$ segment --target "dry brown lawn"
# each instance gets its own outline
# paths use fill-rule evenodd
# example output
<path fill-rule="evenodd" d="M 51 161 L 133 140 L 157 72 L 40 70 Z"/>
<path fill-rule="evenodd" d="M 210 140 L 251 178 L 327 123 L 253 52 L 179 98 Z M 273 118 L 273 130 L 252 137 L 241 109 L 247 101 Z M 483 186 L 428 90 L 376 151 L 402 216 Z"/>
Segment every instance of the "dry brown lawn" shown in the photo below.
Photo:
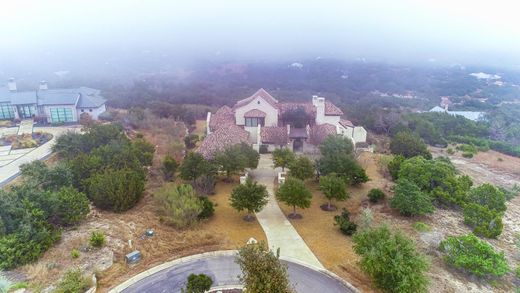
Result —
<path fill-rule="evenodd" d="M 346 201 L 333 203 L 339 208 L 337 212 L 328 212 L 321 210 L 320 205 L 328 202 L 319 190 L 318 182 L 311 180 L 306 183 L 313 193 L 312 206 L 308 209 L 298 211 L 303 215 L 303 219 L 297 220 L 290 220 L 300 235 L 325 267 L 346 280 L 356 287 L 364 292 L 370 292 L 375 290 L 368 276 L 357 266 L 358 257 L 353 250 L 353 245 L 352 238 L 341 233 L 338 227 L 334 226 L 333 216 L 341 213 L 341 208 L 346 208 L 351 214 L 351 218 L 355 220 L 362 210 L 368 203 L 366 195 L 371 188 L 378 187 L 383 189 L 388 193 L 391 183 L 380 175 L 376 162 L 378 155 L 369 153 L 362 153 L 358 159 L 361 165 L 366 169 L 367 173 L 371 180 L 365 184 L 358 187 L 349 187 L 350 198 Z M 280 203 L 280 206 L 286 215 L 291 212 L 292 208 Z"/>
<path fill-rule="evenodd" d="M 188 229 L 181 230 L 162 224 L 156 212 L 156 207 L 152 195 L 148 193 L 138 205 L 129 211 L 119 214 L 97 210 L 93 210 L 84 223 L 74 229 L 64 232 L 61 240 L 47 252 L 35 263 L 18 269 L 31 278 L 31 284 L 33 288 L 44 288 L 50 284 L 57 282 L 66 270 L 72 267 L 80 267 L 86 272 L 96 272 L 102 264 L 98 263 L 109 254 L 113 253 L 113 265 L 105 271 L 98 272 L 98 292 L 106 292 L 112 287 L 139 273 L 164 262 L 189 255 L 210 251 L 236 249 L 245 244 L 250 237 L 266 241 L 265 235 L 258 222 L 246 222 L 242 220 L 243 215 L 232 209 L 229 204 L 229 195 L 234 185 L 238 184 L 236 179 L 233 183 L 217 182 L 216 193 L 208 198 L 216 204 L 214 217 Z M 87 246 L 89 234 L 96 230 L 103 231 L 107 237 L 106 249 L 87 252 L 82 251 L 78 259 L 71 259 L 71 250 Z M 127 266 L 124 260 L 124 255 L 134 250 L 140 250 L 143 256 L 141 262 L 134 266 Z M 151 238 L 142 237 L 145 231 L 150 228 L 154 229 L 156 235 Z M 132 240 L 132 248 L 128 244 L 128 240 Z"/>

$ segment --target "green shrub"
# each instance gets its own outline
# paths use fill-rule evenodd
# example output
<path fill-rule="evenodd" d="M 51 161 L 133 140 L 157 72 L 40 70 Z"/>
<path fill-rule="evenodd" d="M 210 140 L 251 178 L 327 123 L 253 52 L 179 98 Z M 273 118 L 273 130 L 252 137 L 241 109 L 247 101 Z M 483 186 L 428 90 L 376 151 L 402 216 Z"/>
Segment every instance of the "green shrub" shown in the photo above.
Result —
<path fill-rule="evenodd" d="M 35 261 L 60 238 L 61 234 L 44 220 L 42 211 L 34 208 L 24 212 L 30 213 L 26 215 L 29 219 L 24 219 L 23 227 L 20 227 L 16 233 L 9 234 L 0 238 L 0 269 L 11 269 L 21 265 Z"/>
<path fill-rule="evenodd" d="M 491 210 L 501 213 L 505 212 L 507 208 L 506 205 L 506 197 L 504 193 L 500 188 L 496 188 L 494 185 L 488 184 L 483 184 L 479 186 L 470 190 L 467 197 L 468 197 L 467 201 L 471 203 L 476 203 L 486 207 Z"/>
<path fill-rule="evenodd" d="M 168 155 L 163 160 L 161 169 L 165 180 L 169 181 L 173 179 L 176 171 L 178 167 L 178 164 L 176 160 L 172 157 Z"/>
<path fill-rule="evenodd" d="M 515 271 L 515 275 L 519 280 L 520 278 L 520 266 L 518 266 Z"/>
<path fill-rule="evenodd" d="M 23 289 L 27 289 L 29 288 L 29 284 L 26 282 L 19 282 L 14 284 L 13 284 L 10 289 L 13 290 Z M 1 290 L 0 292 L 2 292 Z"/>
<path fill-rule="evenodd" d="M 143 172 L 125 168 L 118 170 L 108 169 L 100 173 L 94 175 L 88 179 L 88 195 L 96 207 L 106 210 L 118 212 L 126 211 L 131 208 L 141 199 L 144 189 L 145 177 Z"/>
<path fill-rule="evenodd" d="M 419 136 L 415 134 L 408 131 L 403 131 L 397 133 L 392 139 L 390 146 L 391 151 L 393 154 L 400 155 L 404 156 L 406 158 L 410 158 L 416 156 L 422 156 L 427 159 L 431 159 L 432 157 L 431 153 L 428 151 L 427 146 Z"/>
<path fill-rule="evenodd" d="M 463 152 L 462 155 L 464 158 L 473 158 L 473 153 L 467 152 Z"/>
<path fill-rule="evenodd" d="M 68 187 L 62 187 L 56 194 L 56 200 L 54 217 L 56 217 L 62 225 L 67 226 L 76 225 L 86 217 L 90 210 L 88 198 L 85 194 L 78 191 L 74 187 L 70 186 Z"/>
<path fill-rule="evenodd" d="M 404 156 L 400 155 L 395 155 L 392 160 L 388 163 L 388 169 L 391 176 L 394 181 L 398 179 L 399 170 L 402 163 L 406 159 Z"/>
<path fill-rule="evenodd" d="M 417 185 L 406 179 L 402 178 L 398 180 L 397 184 L 394 189 L 394 197 L 390 201 L 390 206 L 395 209 L 399 210 L 400 214 L 404 216 L 417 216 L 429 214 L 433 213 L 434 209 L 430 196 L 426 193 L 421 191 Z"/>
<path fill-rule="evenodd" d="M 209 290 L 210 289 L 212 284 L 213 284 L 213 280 L 208 276 L 204 274 L 191 274 L 188 276 L 186 288 L 183 292 L 188 293 L 203 293 Z"/>
<path fill-rule="evenodd" d="M 198 216 L 198 219 L 206 219 L 211 217 L 214 213 L 214 206 L 213 202 L 206 197 L 204 196 L 200 196 L 199 199 L 201 203 L 202 209 Z"/>
<path fill-rule="evenodd" d="M 376 286 L 388 292 L 427 292 L 428 279 L 425 275 L 429 266 L 428 262 L 424 256 L 417 251 L 415 245 L 412 240 L 400 232 L 391 232 L 387 226 L 381 226 L 360 231 L 353 235 L 354 247 L 354 251 L 361 256 L 360 266 L 366 273 L 372 277 Z"/>
<path fill-rule="evenodd" d="M 72 249 L 71 254 L 72 259 L 76 259 L 79 258 L 80 254 L 80 252 L 76 249 Z"/>
<path fill-rule="evenodd" d="M 196 194 L 191 185 L 183 184 L 176 186 L 171 183 L 165 185 L 154 194 L 158 208 L 159 207 L 161 215 L 161 220 L 177 228 L 184 228 L 192 225 L 198 222 L 199 216 L 203 211 L 203 203 Z"/>
<path fill-rule="evenodd" d="M 417 221 L 419 222 L 416 222 L 412 225 L 414 229 L 420 232 L 427 232 L 431 230 L 430 226 L 423 222 Z"/>
<path fill-rule="evenodd" d="M 385 193 L 380 189 L 378 188 L 374 188 L 370 190 L 368 194 L 369 201 L 375 203 L 381 200 L 385 197 Z"/>
<path fill-rule="evenodd" d="M 84 276 L 80 269 L 74 269 L 66 272 L 64 276 L 53 292 L 56 293 L 82 293 L 86 291 L 90 286 L 90 282 L 88 278 Z"/>
<path fill-rule="evenodd" d="M 89 241 L 90 245 L 94 247 L 98 248 L 102 247 L 105 243 L 106 241 L 104 233 L 101 231 L 93 231 L 91 234 Z"/>
<path fill-rule="evenodd" d="M 440 243 L 440 249 L 444 254 L 445 261 L 450 265 L 456 268 L 479 277 L 500 277 L 504 275 L 509 271 L 509 267 L 505 258 L 503 252 L 498 253 L 494 251 L 492 246 L 476 237 L 474 234 L 465 235 L 456 237 L 454 236 L 449 236 Z"/>
<path fill-rule="evenodd" d="M 451 148 L 447 148 L 447 153 L 451 155 L 452 155 L 456 152 Z"/>
<path fill-rule="evenodd" d="M 475 145 L 471 144 L 461 144 L 456 146 L 456 149 L 461 151 L 464 153 L 476 154 L 478 151 L 477 147 Z"/>
<path fill-rule="evenodd" d="M 473 228 L 473 232 L 477 235 L 482 236 L 489 238 L 496 238 L 502 233 L 503 227 L 502 218 L 501 214 L 494 210 L 491 210 L 485 206 L 477 203 L 472 202 L 465 205 L 463 210 L 464 218 L 464 223 L 469 226 Z"/>
<path fill-rule="evenodd" d="M 343 234 L 347 235 L 351 235 L 355 233 L 357 229 L 357 225 L 354 223 L 350 221 L 350 214 L 344 207 L 341 215 L 336 215 L 334 218 L 335 223 L 333 224 L 339 226 L 340 229 Z"/>

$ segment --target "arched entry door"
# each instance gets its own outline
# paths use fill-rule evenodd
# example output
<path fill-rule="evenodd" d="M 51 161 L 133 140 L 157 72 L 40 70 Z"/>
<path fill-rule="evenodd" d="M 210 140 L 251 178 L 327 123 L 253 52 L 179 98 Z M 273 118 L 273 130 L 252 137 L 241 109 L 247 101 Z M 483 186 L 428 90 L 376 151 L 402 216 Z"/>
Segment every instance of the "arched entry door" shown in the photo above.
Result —
<path fill-rule="evenodd" d="M 301 139 L 294 139 L 293 144 L 293 152 L 302 152 L 303 150 L 303 140 Z"/>

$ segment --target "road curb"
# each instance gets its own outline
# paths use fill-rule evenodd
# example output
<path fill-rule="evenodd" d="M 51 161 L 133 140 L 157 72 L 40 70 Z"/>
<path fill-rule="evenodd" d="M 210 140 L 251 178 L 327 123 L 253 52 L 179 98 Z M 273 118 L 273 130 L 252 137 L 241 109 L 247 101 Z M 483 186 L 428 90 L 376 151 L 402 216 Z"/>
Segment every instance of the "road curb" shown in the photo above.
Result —
<path fill-rule="evenodd" d="M 155 266 L 134 276 L 110 290 L 109 293 L 119 293 L 138 282 L 156 273 L 177 265 L 199 259 L 206 258 L 226 256 L 234 256 L 239 252 L 236 250 L 223 250 L 219 251 L 215 251 L 192 255 L 177 259 Z M 315 266 L 290 257 L 279 257 L 283 261 L 293 263 L 310 269 L 321 273 L 339 282 L 347 288 L 357 293 L 361 292 L 352 285 L 335 274 L 325 269 L 321 268 Z M 234 286 L 228 286 L 212 287 L 212 289 L 230 289 L 240 287 L 240 285 Z"/>
<path fill-rule="evenodd" d="M 141 280 L 154 274 L 158 272 L 179 264 L 195 260 L 202 258 L 212 257 L 229 256 L 233 256 L 237 254 L 237 250 L 224 250 L 222 251 L 215 251 L 192 255 L 170 261 L 151 268 L 136 275 L 110 290 L 109 289 L 109 293 L 117 293 L 121 292 L 127 288 Z"/>

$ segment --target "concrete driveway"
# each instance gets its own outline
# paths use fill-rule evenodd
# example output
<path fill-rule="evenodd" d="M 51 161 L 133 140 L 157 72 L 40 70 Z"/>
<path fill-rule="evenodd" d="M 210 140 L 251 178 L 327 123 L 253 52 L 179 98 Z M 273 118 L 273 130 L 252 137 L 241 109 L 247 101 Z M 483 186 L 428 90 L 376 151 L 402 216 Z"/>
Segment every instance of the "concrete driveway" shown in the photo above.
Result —
<path fill-rule="evenodd" d="M 269 199 L 268 203 L 256 216 L 266 235 L 270 249 L 276 251 L 279 247 L 281 256 L 300 261 L 324 270 L 324 267 L 292 225 L 287 219 L 280 208 L 276 200 L 274 192 L 274 181 L 278 173 L 282 169 L 274 169 L 271 155 L 267 154 L 262 154 L 257 168 L 250 172 L 252 177 L 261 184 L 265 185 L 269 193 Z"/>
<path fill-rule="evenodd" d="M 213 287 L 231 287 L 234 285 L 239 285 L 238 277 L 241 273 L 240 267 L 235 263 L 235 252 L 224 252 L 219 254 L 212 253 L 199 256 L 191 256 L 184 260 L 179 260 L 172 266 L 168 266 L 150 274 L 144 273 L 144 278 L 135 278 L 128 287 L 122 286 L 117 287 L 109 292 L 113 293 L 123 292 L 128 293 L 138 292 L 140 293 L 171 292 L 180 292 L 185 285 L 187 277 L 192 273 L 198 274 L 203 273 L 210 276 L 214 282 Z M 293 262 L 282 260 L 288 267 L 288 271 L 291 282 L 298 293 L 332 293 L 359 292 L 347 284 L 321 270 L 315 269 Z"/>
<path fill-rule="evenodd" d="M 44 144 L 36 148 L 15 150 L 9 150 L 6 154 L 5 151 L 0 154 L 0 187 L 1 187 L 10 182 L 20 174 L 20 170 L 19 168 L 22 164 L 29 163 L 35 160 L 41 160 L 52 154 L 52 147 L 55 143 L 57 137 L 69 131 L 79 131 L 80 127 L 78 126 L 64 126 L 62 127 L 35 127 L 33 131 L 47 132 L 53 135 L 52 139 Z"/>

